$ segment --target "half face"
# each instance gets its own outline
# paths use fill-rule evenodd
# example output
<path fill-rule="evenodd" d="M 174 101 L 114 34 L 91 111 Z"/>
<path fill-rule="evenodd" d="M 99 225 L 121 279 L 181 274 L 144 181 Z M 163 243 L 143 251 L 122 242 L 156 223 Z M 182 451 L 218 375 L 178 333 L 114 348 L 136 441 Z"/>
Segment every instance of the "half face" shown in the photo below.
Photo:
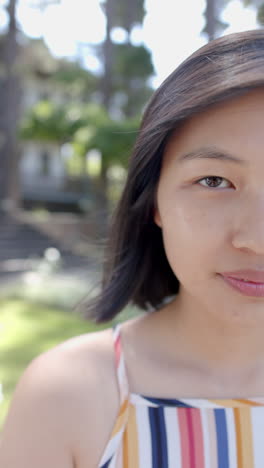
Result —
<path fill-rule="evenodd" d="M 236 314 L 245 307 L 252 311 L 252 304 L 264 312 L 264 121 L 264 88 L 249 92 L 245 95 L 214 107 L 192 118 L 178 131 L 173 135 L 166 148 L 157 193 L 157 208 L 155 220 L 162 230 L 165 248 L 169 263 L 180 282 L 180 295 L 191 303 L 211 309 L 220 308 L 222 313 L 226 306 Z"/>

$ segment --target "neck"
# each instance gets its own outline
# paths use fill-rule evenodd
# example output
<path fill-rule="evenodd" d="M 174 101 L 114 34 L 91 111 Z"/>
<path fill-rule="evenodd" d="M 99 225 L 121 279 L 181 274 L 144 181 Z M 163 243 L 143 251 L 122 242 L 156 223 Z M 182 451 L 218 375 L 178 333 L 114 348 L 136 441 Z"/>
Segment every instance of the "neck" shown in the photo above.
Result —
<path fill-rule="evenodd" d="M 194 299 L 182 294 L 171 303 L 164 312 L 168 314 L 167 328 L 168 338 L 167 344 L 170 348 L 171 353 L 175 352 L 190 363 L 196 369 L 222 382 L 230 382 L 236 384 L 255 379 L 260 375 L 264 378 L 264 342 L 263 338 L 264 318 L 264 307 L 259 315 L 243 317 L 234 311 L 225 311 L 229 313 L 221 313 L 222 306 L 216 306 L 214 311 L 199 304 Z"/>

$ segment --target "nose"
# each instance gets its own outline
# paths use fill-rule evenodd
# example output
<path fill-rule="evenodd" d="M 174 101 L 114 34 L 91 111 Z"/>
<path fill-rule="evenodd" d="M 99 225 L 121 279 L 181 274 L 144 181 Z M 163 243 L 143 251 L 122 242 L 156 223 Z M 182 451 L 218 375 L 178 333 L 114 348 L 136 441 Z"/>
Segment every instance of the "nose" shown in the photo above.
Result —
<path fill-rule="evenodd" d="M 235 248 L 250 251 L 256 254 L 264 255 L 264 193 L 262 196 L 248 197 L 247 199 L 237 211 L 236 213 L 233 233 L 232 238 L 232 243 Z"/>

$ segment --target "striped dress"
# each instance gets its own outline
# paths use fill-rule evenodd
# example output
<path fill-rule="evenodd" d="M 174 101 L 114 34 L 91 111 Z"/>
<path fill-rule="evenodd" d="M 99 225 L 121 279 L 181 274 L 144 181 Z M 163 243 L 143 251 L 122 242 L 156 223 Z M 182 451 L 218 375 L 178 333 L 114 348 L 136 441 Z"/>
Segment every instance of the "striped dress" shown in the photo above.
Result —
<path fill-rule="evenodd" d="M 126 373 L 120 338 L 120 325 L 114 329 L 114 341 L 117 373 L 121 397 L 119 413 L 98 468 L 264 468 L 264 398 L 236 399 L 226 400 L 186 399 L 158 399 L 130 393 Z"/>

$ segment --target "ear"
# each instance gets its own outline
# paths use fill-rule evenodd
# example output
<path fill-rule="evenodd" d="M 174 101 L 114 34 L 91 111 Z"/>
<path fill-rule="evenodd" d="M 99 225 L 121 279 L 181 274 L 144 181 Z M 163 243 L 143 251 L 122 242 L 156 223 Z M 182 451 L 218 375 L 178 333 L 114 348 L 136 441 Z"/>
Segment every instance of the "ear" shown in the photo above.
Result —
<path fill-rule="evenodd" d="M 157 226 L 161 228 L 162 228 L 162 224 L 160 215 L 158 207 L 156 205 L 154 213 L 154 221 Z"/>

